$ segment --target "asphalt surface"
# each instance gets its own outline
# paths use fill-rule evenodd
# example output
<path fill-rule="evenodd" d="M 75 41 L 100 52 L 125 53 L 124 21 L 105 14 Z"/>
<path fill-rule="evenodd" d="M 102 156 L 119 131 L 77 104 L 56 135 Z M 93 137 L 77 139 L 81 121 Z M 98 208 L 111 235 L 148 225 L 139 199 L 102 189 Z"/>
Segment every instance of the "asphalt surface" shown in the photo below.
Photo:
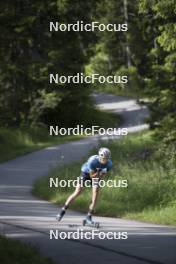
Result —
<path fill-rule="evenodd" d="M 130 264 L 141 264 L 145 263 L 164 264 L 176 264 L 176 228 L 161 225 L 157 225 L 115 218 L 95 217 L 95 220 L 100 222 L 100 228 L 97 232 L 94 228 L 88 227 L 82 227 L 82 221 L 85 216 L 81 213 L 69 210 L 63 220 L 59 223 L 55 221 L 55 216 L 59 209 L 57 206 L 50 203 L 34 197 L 31 193 L 32 186 L 36 179 L 47 174 L 49 170 L 57 165 L 69 164 L 70 162 L 79 160 L 85 156 L 94 147 L 98 146 L 100 137 L 93 136 L 88 138 L 44 149 L 18 158 L 4 163 L 0 165 L 0 233 L 12 238 L 18 239 L 36 246 L 42 254 L 51 257 L 56 263 L 67 264 L 78 264 L 82 263 L 87 264 L 101 262 L 101 264 L 113 263 Z M 116 113 L 121 113 L 124 119 L 123 127 L 127 127 L 129 132 L 139 131 L 148 127 L 144 124 L 144 120 L 148 115 L 148 109 L 144 106 L 139 106 L 134 99 L 126 97 L 102 94 L 96 95 L 95 93 L 94 97 L 99 108 Z M 105 235 L 109 232 L 116 232 L 116 239 L 101 239 L 96 236 L 95 239 L 73 239 L 71 232 L 78 232 L 78 230 L 84 234 L 88 232 Z M 70 234 L 70 239 L 60 239 L 61 232 L 63 236 Z M 101 140 L 108 140 L 109 136 L 102 136 Z M 126 234 L 128 238 L 124 240 L 122 234 Z"/>

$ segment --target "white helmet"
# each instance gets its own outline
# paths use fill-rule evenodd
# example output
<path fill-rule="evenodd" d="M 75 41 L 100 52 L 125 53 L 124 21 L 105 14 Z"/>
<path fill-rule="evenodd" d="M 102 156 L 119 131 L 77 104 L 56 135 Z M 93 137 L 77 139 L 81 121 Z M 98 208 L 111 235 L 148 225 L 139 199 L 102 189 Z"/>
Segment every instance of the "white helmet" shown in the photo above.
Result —
<path fill-rule="evenodd" d="M 111 153 L 109 149 L 107 148 L 100 148 L 98 153 L 100 158 L 105 158 L 109 159 L 111 157 Z"/>

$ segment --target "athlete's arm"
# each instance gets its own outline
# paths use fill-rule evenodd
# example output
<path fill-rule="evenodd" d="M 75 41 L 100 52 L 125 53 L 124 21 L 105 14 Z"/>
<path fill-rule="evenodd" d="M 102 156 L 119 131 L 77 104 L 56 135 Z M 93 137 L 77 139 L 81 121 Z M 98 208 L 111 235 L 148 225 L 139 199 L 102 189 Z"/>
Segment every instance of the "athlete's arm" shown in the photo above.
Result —
<path fill-rule="evenodd" d="M 89 174 L 91 179 L 92 178 L 99 176 L 98 175 L 98 171 L 90 170 Z"/>
<path fill-rule="evenodd" d="M 105 177 L 107 175 L 107 171 L 106 173 L 104 172 L 100 172 L 99 175 L 101 177 Z"/>
<path fill-rule="evenodd" d="M 100 177 L 98 178 L 106 176 L 107 172 L 108 171 L 102 171 L 104 170 L 100 171 L 90 171 L 90 177 L 92 178 L 96 177 L 96 178 Z"/>

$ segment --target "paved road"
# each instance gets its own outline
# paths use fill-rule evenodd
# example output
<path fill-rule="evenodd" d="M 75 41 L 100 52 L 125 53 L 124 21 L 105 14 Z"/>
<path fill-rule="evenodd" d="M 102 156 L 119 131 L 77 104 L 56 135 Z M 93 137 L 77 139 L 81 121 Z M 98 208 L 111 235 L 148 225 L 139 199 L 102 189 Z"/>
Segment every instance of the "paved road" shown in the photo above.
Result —
<path fill-rule="evenodd" d="M 78 240 L 68 239 L 62 240 L 56 238 L 57 232 L 74 232 L 81 228 L 84 232 L 93 232 L 93 229 L 86 227 L 82 228 L 81 223 L 84 216 L 83 214 L 69 210 L 64 220 L 60 223 L 55 222 L 55 215 L 58 210 L 57 206 L 34 197 L 31 193 L 32 186 L 36 179 L 48 173 L 49 169 L 57 165 L 63 165 L 80 159 L 88 153 L 90 149 L 98 145 L 99 138 L 94 136 L 89 138 L 48 148 L 17 158 L 17 159 L 0 164 L 0 232 L 12 238 L 16 238 L 25 242 L 29 242 L 36 246 L 44 255 L 52 257 L 56 263 L 77 264 L 82 263 L 87 264 L 101 262 L 101 264 L 117 263 L 122 264 L 137 264 L 150 263 L 159 264 L 163 263 L 168 264 L 176 264 L 176 228 L 139 222 L 112 218 L 97 217 L 94 219 L 101 223 L 101 229 L 98 231 L 106 233 L 109 232 L 127 232 L 128 239 L 93 239 L 95 240 L 83 239 Z M 128 127 L 129 132 L 133 132 L 138 131 L 147 127 L 144 123 L 144 119 L 148 114 L 146 107 L 140 106 L 131 98 L 101 94 L 97 95 L 95 93 L 94 97 L 98 106 L 108 111 L 122 114 L 124 118 L 124 127 Z M 56 239 L 50 239 L 50 233 L 52 229 Z"/>

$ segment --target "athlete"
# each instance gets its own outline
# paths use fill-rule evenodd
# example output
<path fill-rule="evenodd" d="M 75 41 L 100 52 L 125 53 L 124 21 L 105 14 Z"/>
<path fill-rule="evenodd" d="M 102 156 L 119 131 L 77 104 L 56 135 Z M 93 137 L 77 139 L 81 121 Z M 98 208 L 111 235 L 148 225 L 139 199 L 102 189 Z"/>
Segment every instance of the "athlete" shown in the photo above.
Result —
<path fill-rule="evenodd" d="M 81 174 L 79 177 L 78 183 L 75 190 L 68 198 L 65 203 L 60 212 L 56 217 L 57 220 L 60 221 L 64 215 L 69 206 L 75 199 L 77 197 L 80 195 L 87 181 L 91 182 L 92 190 L 92 199 L 86 219 L 86 221 L 89 225 L 93 223 L 92 219 L 92 215 L 94 211 L 96 205 L 99 189 L 99 180 L 107 174 L 110 170 L 112 168 L 111 153 L 109 149 L 104 147 L 99 149 L 98 155 L 94 155 L 89 158 L 86 163 L 83 164 L 81 168 Z"/>

